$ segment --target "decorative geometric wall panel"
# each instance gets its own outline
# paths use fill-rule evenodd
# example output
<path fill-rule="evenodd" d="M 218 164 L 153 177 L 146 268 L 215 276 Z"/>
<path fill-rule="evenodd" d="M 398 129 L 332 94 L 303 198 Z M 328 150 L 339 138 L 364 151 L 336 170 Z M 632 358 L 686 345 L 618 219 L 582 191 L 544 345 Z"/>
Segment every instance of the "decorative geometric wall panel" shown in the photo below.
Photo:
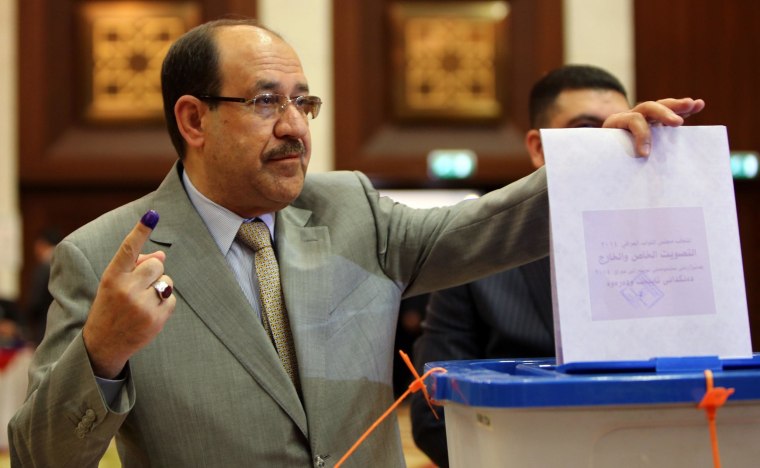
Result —
<path fill-rule="evenodd" d="M 67 232 L 128 201 L 148 193 L 158 185 L 177 158 L 164 125 L 158 93 L 159 67 L 167 46 L 177 35 L 202 21 L 225 17 L 257 17 L 257 0 L 109 0 L 6 0 L 16 3 L 19 53 L 18 100 L 13 104 L 18 110 L 19 186 L 24 252 L 21 291 L 27 291 L 34 259 L 33 253 L 34 237 L 46 227 L 58 226 Z"/>
<path fill-rule="evenodd" d="M 200 21 L 200 6 L 194 3 L 99 2 L 82 4 L 80 8 L 82 29 L 84 65 L 82 82 L 86 84 L 84 113 L 87 120 L 96 122 L 101 121 L 159 119 L 163 116 L 160 77 L 161 64 L 170 45 L 181 35 Z"/>
<path fill-rule="evenodd" d="M 525 132 L 528 128 L 528 95 L 535 80 L 563 63 L 562 0 L 467 1 L 463 0 L 333 0 L 333 39 L 334 87 L 341 97 L 331 104 L 335 118 L 335 168 L 363 171 L 381 188 L 438 187 L 493 188 L 525 175 L 533 169 L 523 143 Z M 432 179 L 428 159 L 434 150 L 465 150 L 477 158 L 476 170 L 466 179 Z"/>
<path fill-rule="evenodd" d="M 496 119 L 501 117 L 503 89 L 506 85 L 503 69 L 507 59 L 508 48 L 506 30 L 509 4 L 502 1 L 485 2 L 415 3 L 396 3 L 391 8 L 391 19 L 393 31 L 392 69 L 394 85 L 393 111 L 395 116 L 400 118 L 488 119 Z"/>

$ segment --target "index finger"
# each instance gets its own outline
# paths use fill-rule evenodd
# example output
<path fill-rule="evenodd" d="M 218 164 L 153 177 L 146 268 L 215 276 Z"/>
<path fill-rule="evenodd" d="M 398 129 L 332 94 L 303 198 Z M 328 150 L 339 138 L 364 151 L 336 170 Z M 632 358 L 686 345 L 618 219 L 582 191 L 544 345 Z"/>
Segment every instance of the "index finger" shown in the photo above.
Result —
<path fill-rule="evenodd" d="M 153 210 L 149 210 L 144 214 L 140 220 L 125 238 L 120 247 L 112 259 L 108 269 L 114 269 L 120 272 L 130 272 L 134 270 L 138 258 L 144 244 L 159 221 L 159 216 L 157 212 Z"/>
<path fill-rule="evenodd" d="M 680 126 L 683 122 L 683 118 L 668 105 L 661 101 L 656 102 L 652 101 L 648 101 L 637 104 L 631 111 L 642 115 L 649 123 L 654 124 L 658 123 L 669 126 Z"/>
<path fill-rule="evenodd" d="M 700 99 L 683 98 L 679 99 L 668 98 L 658 100 L 657 102 L 667 107 L 683 118 L 686 118 L 703 110 L 705 106 L 704 100 Z"/>

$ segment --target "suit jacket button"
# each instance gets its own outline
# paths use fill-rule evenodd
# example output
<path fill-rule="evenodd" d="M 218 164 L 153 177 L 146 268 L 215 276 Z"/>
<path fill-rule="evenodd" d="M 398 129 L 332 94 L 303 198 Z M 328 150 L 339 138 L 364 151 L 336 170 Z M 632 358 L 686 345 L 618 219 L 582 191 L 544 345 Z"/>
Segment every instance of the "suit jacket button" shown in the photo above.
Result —
<path fill-rule="evenodd" d="M 325 460 L 329 458 L 329 455 L 319 455 L 315 457 L 315 462 L 314 464 L 316 468 L 322 468 L 326 466 L 326 464 Z"/>
<path fill-rule="evenodd" d="M 95 413 L 92 409 L 88 409 L 82 419 L 82 423 L 84 423 L 84 425 L 89 427 L 94 421 L 96 417 Z"/>

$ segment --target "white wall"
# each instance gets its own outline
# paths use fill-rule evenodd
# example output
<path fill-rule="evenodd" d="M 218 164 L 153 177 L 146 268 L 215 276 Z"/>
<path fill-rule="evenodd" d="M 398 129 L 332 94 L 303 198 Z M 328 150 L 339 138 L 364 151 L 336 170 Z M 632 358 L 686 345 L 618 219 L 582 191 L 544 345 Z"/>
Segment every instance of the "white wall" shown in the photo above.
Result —
<path fill-rule="evenodd" d="M 631 103 L 635 103 L 635 64 L 633 10 L 633 0 L 564 0 L 564 54 L 566 63 L 589 64 L 604 68 L 619 78 L 627 90 Z"/>
<path fill-rule="evenodd" d="M 334 169 L 333 111 L 334 103 L 332 79 L 333 65 L 331 33 L 332 29 L 332 0 L 259 0 L 257 6 L 260 22 L 279 33 L 292 45 L 299 55 L 306 75 L 309 81 L 310 91 L 321 98 L 324 103 L 318 118 L 310 122 L 313 146 L 309 172 L 324 172 Z"/>
<path fill-rule="evenodd" d="M 16 47 L 17 37 L 16 0 L 0 0 L 0 104 L 0 167 L 0 297 L 12 299 L 17 299 L 19 292 L 19 275 L 21 258 L 20 219 L 18 209 L 17 162 L 18 158 L 17 131 L 17 52 Z"/>

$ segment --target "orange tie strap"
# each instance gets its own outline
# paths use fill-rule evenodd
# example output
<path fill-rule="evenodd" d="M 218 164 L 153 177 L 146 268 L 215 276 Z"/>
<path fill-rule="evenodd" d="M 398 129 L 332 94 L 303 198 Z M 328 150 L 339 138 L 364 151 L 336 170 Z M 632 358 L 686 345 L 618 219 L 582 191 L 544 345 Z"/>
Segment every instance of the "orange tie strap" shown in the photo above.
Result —
<path fill-rule="evenodd" d="M 720 468 L 721 466 L 718 442 L 716 421 L 717 409 L 724 405 L 728 398 L 736 391 L 732 388 L 727 389 L 723 387 L 714 387 L 713 374 L 711 370 L 704 370 L 707 390 L 698 407 L 705 410 L 709 425 L 714 466 L 716 468 Z"/>
<path fill-rule="evenodd" d="M 335 465 L 334 468 L 339 468 L 358 448 L 368 437 L 400 404 L 406 397 L 412 393 L 422 390 L 426 400 L 437 419 L 437 414 L 433 408 L 431 400 L 424 384 L 424 380 L 433 373 L 438 372 L 446 373 L 446 369 L 439 367 L 432 368 L 421 376 L 415 370 L 407 354 L 399 350 L 400 355 L 411 371 L 415 378 L 406 391 L 377 419 L 352 446 L 341 458 Z"/>
<path fill-rule="evenodd" d="M 424 383 L 424 378 L 431 373 L 430 372 L 426 373 L 424 377 L 420 377 L 420 376 L 411 362 L 407 354 L 401 350 L 399 350 L 399 354 L 401 355 L 402 359 L 413 374 L 414 378 L 413 382 L 408 386 L 412 393 L 413 393 L 421 389 L 428 406 L 436 419 L 436 420 L 440 419 L 436 411 L 433 406 L 433 404 L 426 387 Z M 447 371 L 443 368 L 435 368 L 445 372 Z"/>

